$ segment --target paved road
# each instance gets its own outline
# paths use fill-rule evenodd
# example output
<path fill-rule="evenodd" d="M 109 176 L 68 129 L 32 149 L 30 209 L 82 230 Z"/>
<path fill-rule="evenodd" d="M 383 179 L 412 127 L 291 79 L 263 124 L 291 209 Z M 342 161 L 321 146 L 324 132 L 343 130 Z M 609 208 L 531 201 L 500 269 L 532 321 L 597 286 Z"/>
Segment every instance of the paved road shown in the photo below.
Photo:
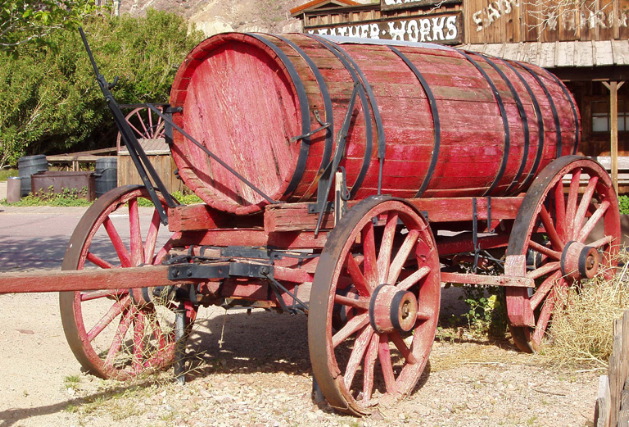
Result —
<path fill-rule="evenodd" d="M 67 208 L 39 207 L 19 208 L 0 205 L 0 272 L 38 268 L 55 269 L 60 267 L 65 251 L 66 246 L 74 228 L 87 208 Z"/>

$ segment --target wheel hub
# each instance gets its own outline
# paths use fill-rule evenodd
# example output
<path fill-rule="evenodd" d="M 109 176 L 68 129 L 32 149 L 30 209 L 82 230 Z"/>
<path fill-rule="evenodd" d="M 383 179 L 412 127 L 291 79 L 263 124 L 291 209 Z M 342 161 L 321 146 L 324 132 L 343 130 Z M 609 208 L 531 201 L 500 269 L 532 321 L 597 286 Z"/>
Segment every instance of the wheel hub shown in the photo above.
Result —
<path fill-rule="evenodd" d="M 562 253 L 561 260 L 561 265 L 562 273 L 567 276 L 576 279 L 591 278 L 595 276 L 598 270 L 600 259 L 598 251 L 594 248 L 575 241 L 569 241 L 566 245 Z"/>
<path fill-rule="evenodd" d="M 410 292 L 397 289 L 395 286 L 384 284 L 377 287 L 371 297 L 369 310 L 370 322 L 375 331 L 382 333 L 387 333 L 395 331 L 406 332 L 412 330 L 416 323 L 418 307 L 418 302 L 415 296 Z"/>

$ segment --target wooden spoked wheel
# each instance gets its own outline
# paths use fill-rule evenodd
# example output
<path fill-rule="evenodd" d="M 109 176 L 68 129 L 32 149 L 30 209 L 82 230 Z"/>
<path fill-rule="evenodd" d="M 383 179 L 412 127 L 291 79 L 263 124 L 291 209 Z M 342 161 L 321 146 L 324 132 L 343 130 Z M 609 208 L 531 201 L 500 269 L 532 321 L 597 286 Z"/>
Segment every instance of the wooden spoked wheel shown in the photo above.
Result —
<path fill-rule="evenodd" d="M 125 380 L 147 371 L 160 369 L 171 365 L 175 352 L 175 310 L 179 306 L 173 299 L 175 293 L 173 287 L 130 290 L 120 283 L 120 289 L 60 293 L 61 317 L 66 337 L 75 356 L 87 371 L 99 377 Z M 161 230 L 158 212 L 154 207 L 152 215 L 141 214 L 138 201 L 149 198 L 146 188 L 139 186 L 125 186 L 109 191 L 95 202 L 87 211 L 77 226 L 71 238 L 62 266 L 64 270 L 79 270 L 97 268 L 110 269 L 160 264 L 172 246 L 168 230 Z M 194 307 L 186 305 L 185 316 L 186 325 L 190 328 L 196 314 Z"/>
<path fill-rule="evenodd" d="M 137 139 L 155 139 L 164 138 L 165 130 L 165 125 L 163 119 L 147 107 L 134 108 L 130 113 L 128 113 L 125 117 Z M 119 132 L 116 140 L 118 152 L 121 148 L 122 136 Z"/>
<path fill-rule="evenodd" d="M 505 291 L 510 328 L 515 345 L 523 351 L 531 352 L 538 350 L 551 323 L 552 313 L 564 304 L 568 288 L 579 284 L 582 280 L 593 277 L 596 273 L 612 266 L 620 243 L 620 230 L 618 202 L 611 180 L 605 170 L 595 161 L 577 156 L 565 156 L 554 161 L 543 170 L 526 194 L 513 227 L 506 255 L 525 255 L 527 262 L 527 276 L 535 280 L 536 288 L 522 288 L 508 287 Z M 607 273 L 613 275 L 613 270 L 608 268 Z"/>
<path fill-rule="evenodd" d="M 440 302 L 440 269 L 437 251 L 431 231 L 427 223 L 415 209 L 402 201 L 388 197 L 374 197 L 360 202 L 345 215 L 330 234 L 316 269 L 311 296 L 308 325 L 309 348 L 314 377 L 328 403 L 340 411 L 360 415 L 371 412 L 375 405 L 390 402 L 413 391 L 427 362 L 436 331 Z"/>

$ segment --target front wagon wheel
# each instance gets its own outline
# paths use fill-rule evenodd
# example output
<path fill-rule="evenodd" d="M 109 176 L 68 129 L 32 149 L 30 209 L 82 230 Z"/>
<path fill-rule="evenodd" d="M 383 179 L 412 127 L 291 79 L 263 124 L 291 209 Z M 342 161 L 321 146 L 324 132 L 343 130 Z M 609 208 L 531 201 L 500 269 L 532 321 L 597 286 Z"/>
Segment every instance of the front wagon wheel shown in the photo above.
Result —
<path fill-rule="evenodd" d="M 174 311 L 178 306 L 167 288 L 149 303 L 138 301 L 123 282 L 118 289 L 60 293 L 60 305 L 62 322 L 67 340 L 76 358 L 88 372 L 99 377 L 123 380 L 134 377 L 144 372 L 165 368 L 173 362 L 175 352 Z M 162 230 L 157 210 L 153 208 L 148 214 L 139 205 L 142 199 L 150 200 L 146 188 L 137 186 L 128 186 L 114 189 L 99 198 L 86 212 L 73 233 L 62 266 L 66 270 L 112 269 L 160 264 L 173 245 L 167 230 Z M 188 329 L 194 320 L 196 313 L 192 306 L 186 306 L 186 322 Z M 152 294 L 159 288 L 150 288 Z"/>
<path fill-rule="evenodd" d="M 385 197 L 366 199 L 357 205 L 341 220 L 330 234 L 316 269 L 310 303 L 308 334 L 310 354 L 314 377 L 330 405 L 341 411 L 357 415 L 367 414 L 378 404 L 390 402 L 413 391 L 426 365 L 435 335 L 440 305 L 440 269 L 437 251 L 431 231 L 423 217 L 403 201 Z"/>

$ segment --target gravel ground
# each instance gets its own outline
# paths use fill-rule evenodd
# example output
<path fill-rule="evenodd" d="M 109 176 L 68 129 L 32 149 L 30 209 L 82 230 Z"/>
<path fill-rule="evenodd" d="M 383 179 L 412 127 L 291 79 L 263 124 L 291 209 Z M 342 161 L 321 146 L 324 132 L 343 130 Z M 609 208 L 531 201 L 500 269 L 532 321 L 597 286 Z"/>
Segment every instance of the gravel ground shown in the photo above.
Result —
<path fill-rule="evenodd" d="M 311 400 L 311 382 L 306 339 L 306 318 L 260 312 L 247 315 L 242 311 L 225 313 L 223 309 L 213 308 L 202 313 L 191 347 L 203 362 L 198 370 L 190 373 L 186 386 L 173 384 L 168 374 L 159 379 L 127 385 L 82 375 L 71 384 L 66 380 L 64 393 L 74 402 L 64 409 L 77 425 L 103 426 L 112 425 L 145 426 L 364 426 L 418 425 L 439 426 L 591 426 L 598 379 L 595 373 L 579 373 L 548 368 L 541 357 L 518 353 L 506 342 L 493 343 L 473 340 L 435 341 L 429 374 L 424 375 L 418 388 L 411 396 L 393 406 L 381 408 L 375 414 L 362 419 L 336 414 L 326 406 L 315 406 Z"/>

